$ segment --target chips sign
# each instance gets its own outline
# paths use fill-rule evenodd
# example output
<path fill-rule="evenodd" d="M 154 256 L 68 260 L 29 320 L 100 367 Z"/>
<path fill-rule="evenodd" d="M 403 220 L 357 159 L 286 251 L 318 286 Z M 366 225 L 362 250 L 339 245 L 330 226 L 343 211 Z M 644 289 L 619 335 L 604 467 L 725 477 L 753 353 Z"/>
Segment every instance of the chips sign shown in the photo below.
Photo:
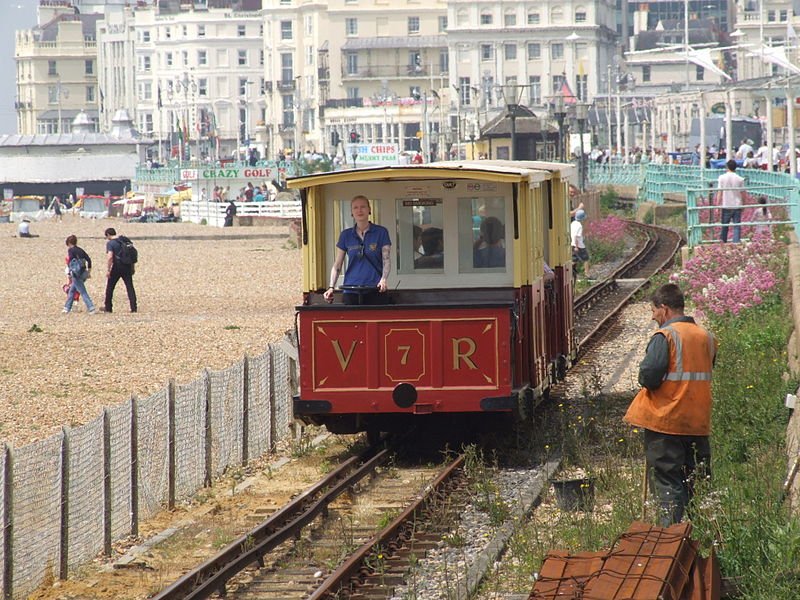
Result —
<path fill-rule="evenodd" d="M 374 143 L 372 144 L 354 144 L 350 145 L 350 155 L 357 155 L 357 163 L 372 165 L 390 165 L 399 164 L 399 144 L 382 144 Z"/>

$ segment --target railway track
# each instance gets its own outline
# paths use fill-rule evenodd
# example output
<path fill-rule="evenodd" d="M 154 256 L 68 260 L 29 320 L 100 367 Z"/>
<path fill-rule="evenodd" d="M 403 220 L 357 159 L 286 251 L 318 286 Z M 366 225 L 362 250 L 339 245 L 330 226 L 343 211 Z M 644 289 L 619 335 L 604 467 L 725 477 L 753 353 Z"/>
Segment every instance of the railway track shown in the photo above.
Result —
<path fill-rule="evenodd" d="M 575 329 L 579 347 L 583 353 L 604 338 L 604 334 L 613 327 L 613 316 L 641 289 L 647 284 L 650 278 L 671 263 L 682 242 L 680 235 L 673 231 L 659 227 L 633 222 L 628 223 L 642 234 L 642 241 L 636 253 L 621 265 L 606 279 L 591 287 L 575 300 Z"/>
<path fill-rule="evenodd" d="M 392 589 L 403 583 L 410 568 L 427 550 L 437 547 L 466 501 L 467 494 L 459 494 L 466 486 L 462 456 L 443 468 L 397 469 L 394 476 L 374 476 L 377 469 L 388 460 L 388 450 L 369 449 L 362 455 L 350 459 L 261 524 L 223 549 L 220 553 L 181 578 L 153 598 L 158 600 L 201 599 L 217 594 L 238 600 L 307 598 L 312 600 L 354 598 L 365 599 L 390 597 Z M 576 300 L 576 329 L 582 352 L 613 328 L 613 316 L 646 283 L 648 278 L 671 262 L 681 243 L 680 235 L 665 229 L 632 223 L 644 233 L 637 253 L 614 272 L 609 279 L 594 286 Z M 554 462 L 545 469 L 550 474 L 559 466 Z M 416 488 L 408 483 L 413 479 L 421 484 Z M 476 586 L 481 575 L 474 576 Z"/>

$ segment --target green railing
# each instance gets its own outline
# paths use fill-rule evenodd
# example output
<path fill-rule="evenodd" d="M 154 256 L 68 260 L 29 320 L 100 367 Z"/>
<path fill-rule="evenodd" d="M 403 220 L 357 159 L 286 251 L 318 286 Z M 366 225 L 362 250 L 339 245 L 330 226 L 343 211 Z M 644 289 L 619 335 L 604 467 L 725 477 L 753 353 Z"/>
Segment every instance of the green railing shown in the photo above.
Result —
<path fill-rule="evenodd" d="M 637 185 L 639 189 L 639 200 L 661 204 L 671 195 L 673 200 L 686 201 L 688 242 L 690 246 L 717 240 L 717 229 L 722 227 L 720 212 L 716 197 L 717 179 L 726 170 L 701 168 L 697 166 L 649 164 L 631 165 L 618 164 L 602 165 L 590 162 L 588 171 L 589 183 L 596 186 L 613 185 Z M 747 218 L 758 196 L 766 196 L 767 206 L 774 215 L 769 225 L 791 224 L 800 236 L 800 181 L 788 174 L 754 169 L 740 169 L 736 171 L 745 179 L 746 203 L 744 214 Z M 765 223 L 744 220 L 740 225 L 745 230 Z"/>

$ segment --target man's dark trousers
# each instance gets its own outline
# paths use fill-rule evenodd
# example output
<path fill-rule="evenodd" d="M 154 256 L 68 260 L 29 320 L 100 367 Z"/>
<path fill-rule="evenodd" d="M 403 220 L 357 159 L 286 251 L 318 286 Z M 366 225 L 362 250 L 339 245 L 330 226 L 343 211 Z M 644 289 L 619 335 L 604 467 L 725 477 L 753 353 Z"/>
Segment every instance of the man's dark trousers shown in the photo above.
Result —
<path fill-rule="evenodd" d="M 137 312 L 137 301 L 136 294 L 133 283 L 133 266 L 121 265 L 115 263 L 108 278 L 107 283 L 105 297 L 105 312 L 112 313 L 113 305 L 113 295 L 115 287 L 121 278 L 125 285 L 130 305 L 131 312 Z"/>

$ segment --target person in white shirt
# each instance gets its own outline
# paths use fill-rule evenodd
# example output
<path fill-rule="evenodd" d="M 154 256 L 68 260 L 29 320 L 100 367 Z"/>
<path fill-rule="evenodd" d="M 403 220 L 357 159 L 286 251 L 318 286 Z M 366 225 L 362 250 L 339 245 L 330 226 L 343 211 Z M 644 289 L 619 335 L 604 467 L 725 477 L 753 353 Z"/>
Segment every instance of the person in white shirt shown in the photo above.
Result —
<path fill-rule="evenodd" d="M 587 249 L 586 249 L 582 223 L 586 217 L 585 210 L 579 209 L 575 211 L 574 219 L 570 225 L 570 231 L 572 252 L 573 264 L 573 278 L 577 277 L 577 269 L 579 264 L 583 262 L 584 268 L 584 274 L 588 279 L 590 264 L 589 260 L 590 258 Z"/>
<path fill-rule="evenodd" d="M 766 170 L 771 158 L 771 154 L 770 150 L 765 141 L 759 148 L 755 155 L 758 163 L 759 167 Z"/>
<path fill-rule="evenodd" d="M 17 233 L 18 237 L 28 238 L 39 237 L 30 233 L 30 222 L 27 218 L 23 218 L 21 222 L 18 224 Z"/>
<path fill-rule="evenodd" d="M 735 160 L 731 159 L 726 162 L 727 172 L 718 177 L 718 186 L 717 199 L 722 208 L 722 215 L 721 241 L 726 244 L 728 237 L 728 224 L 733 222 L 733 243 L 740 242 L 741 226 L 742 200 L 746 181 L 736 173 L 737 164 Z"/>
<path fill-rule="evenodd" d="M 748 152 L 753 152 L 753 148 L 748 139 L 744 139 L 738 149 L 736 153 L 736 157 L 744 160 L 747 156 Z"/>

